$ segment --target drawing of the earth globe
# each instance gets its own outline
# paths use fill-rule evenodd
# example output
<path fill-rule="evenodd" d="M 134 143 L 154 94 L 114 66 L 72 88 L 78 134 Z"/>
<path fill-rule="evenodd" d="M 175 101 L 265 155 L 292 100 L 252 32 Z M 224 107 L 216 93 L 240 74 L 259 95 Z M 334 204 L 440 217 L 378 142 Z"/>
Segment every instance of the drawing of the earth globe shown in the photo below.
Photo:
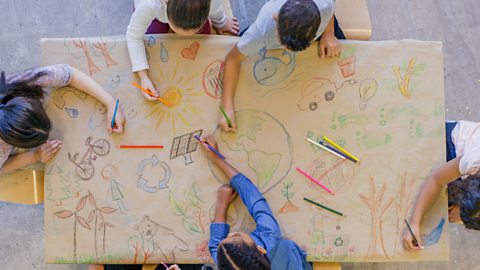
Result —
<path fill-rule="evenodd" d="M 262 193 L 266 193 L 272 189 L 283 180 L 290 170 L 292 166 L 293 149 L 291 138 L 284 126 L 276 119 L 271 115 L 265 112 L 256 110 L 243 110 L 236 113 L 237 132 L 224 132 L 220 127 L 215 131 L 214 136 L 218 144 L 221 153 L 226 156 L 227 161 L 245 175 L 259 188 Z M 209 162 L 210 169 L 217 180 L 221 183 L 228 183 L 229 180 L 220 172 L 216 166 Z"/>

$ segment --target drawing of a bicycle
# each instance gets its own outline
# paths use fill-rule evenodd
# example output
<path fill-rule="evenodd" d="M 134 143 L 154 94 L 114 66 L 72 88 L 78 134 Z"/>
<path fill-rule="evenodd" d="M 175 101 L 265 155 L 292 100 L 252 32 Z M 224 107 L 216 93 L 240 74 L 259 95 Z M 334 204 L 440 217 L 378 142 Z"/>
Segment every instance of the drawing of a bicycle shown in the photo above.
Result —
<path fill-rule="evenodd" d="M 68 153 L 69 160 L 75 165 L 75 172 L 81 179 L 86 180 L 90 180 L 94 176 L 95 172 L 95 168 L 93 163 L 97 158 L 97 156 L 103 156 L 107 155 L 110 151 L 110 144 L 107 140 L 103 139 L 96 140 L 92 145 L 92 137 L 88 137 L 85 142 L 85 145 L 88 147 L 87 150 L 79 162 L 76 161 L 80 153 L 75 153 L 72 158 L 71 153 Z"/>

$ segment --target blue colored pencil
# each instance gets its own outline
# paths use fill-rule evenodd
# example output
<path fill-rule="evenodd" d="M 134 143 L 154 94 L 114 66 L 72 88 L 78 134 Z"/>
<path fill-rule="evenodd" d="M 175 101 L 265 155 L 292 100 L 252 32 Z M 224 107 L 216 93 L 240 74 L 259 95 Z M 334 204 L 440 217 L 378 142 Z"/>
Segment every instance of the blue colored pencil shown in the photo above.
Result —
<path fill-rule="evenodd" d="M 218 156 L 222 159 L 225 159 L 225 157 L 217 151 L 207 143 L 201 141 L 200 137 L 197 135 L 193 136 L 201 143 L 202 143 L 206 144 L 208 148 L 212 151 Z"/>
<path fill-rule="evenodd" d="M 111 128 L 113 129 L 115 124 L 115 120 L 118 109 L 119 102 L 119 98 L 118 100 L 117 98 L 115 108 L 112 120 L 111 121 Z"/>

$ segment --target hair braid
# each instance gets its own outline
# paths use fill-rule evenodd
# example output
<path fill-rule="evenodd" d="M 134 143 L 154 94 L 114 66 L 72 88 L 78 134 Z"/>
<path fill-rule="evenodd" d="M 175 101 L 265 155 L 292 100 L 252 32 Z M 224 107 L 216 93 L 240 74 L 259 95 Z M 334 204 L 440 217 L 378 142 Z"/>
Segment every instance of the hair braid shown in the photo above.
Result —
<path fill-rule="evenodd" d="M 219 269 L 224 270 L 270 270 L 271 268 L 268 258 L 259 252 L 255 246 L 248 245 L 242 241 L 243 242 L 223 243 L 219 244 L 219 252 L 217 253 L 217 257 Z"/>

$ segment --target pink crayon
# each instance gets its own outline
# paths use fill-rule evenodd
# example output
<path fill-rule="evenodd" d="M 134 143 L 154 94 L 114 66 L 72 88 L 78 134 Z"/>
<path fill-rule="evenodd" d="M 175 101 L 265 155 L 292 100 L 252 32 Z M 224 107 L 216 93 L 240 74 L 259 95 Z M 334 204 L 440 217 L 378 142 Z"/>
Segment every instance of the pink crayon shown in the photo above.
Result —
<path fill-rule="evenodd" d="M 304 171 L 297 167 L 296 166 L 296 170 L 302 174 L 310 180 L 318 185 L 324 189 L 328 192 L 333 195 L 335 195 L 335 193 L 330 189 L 324 185 L 322 183 L 311 176 Z"/>

